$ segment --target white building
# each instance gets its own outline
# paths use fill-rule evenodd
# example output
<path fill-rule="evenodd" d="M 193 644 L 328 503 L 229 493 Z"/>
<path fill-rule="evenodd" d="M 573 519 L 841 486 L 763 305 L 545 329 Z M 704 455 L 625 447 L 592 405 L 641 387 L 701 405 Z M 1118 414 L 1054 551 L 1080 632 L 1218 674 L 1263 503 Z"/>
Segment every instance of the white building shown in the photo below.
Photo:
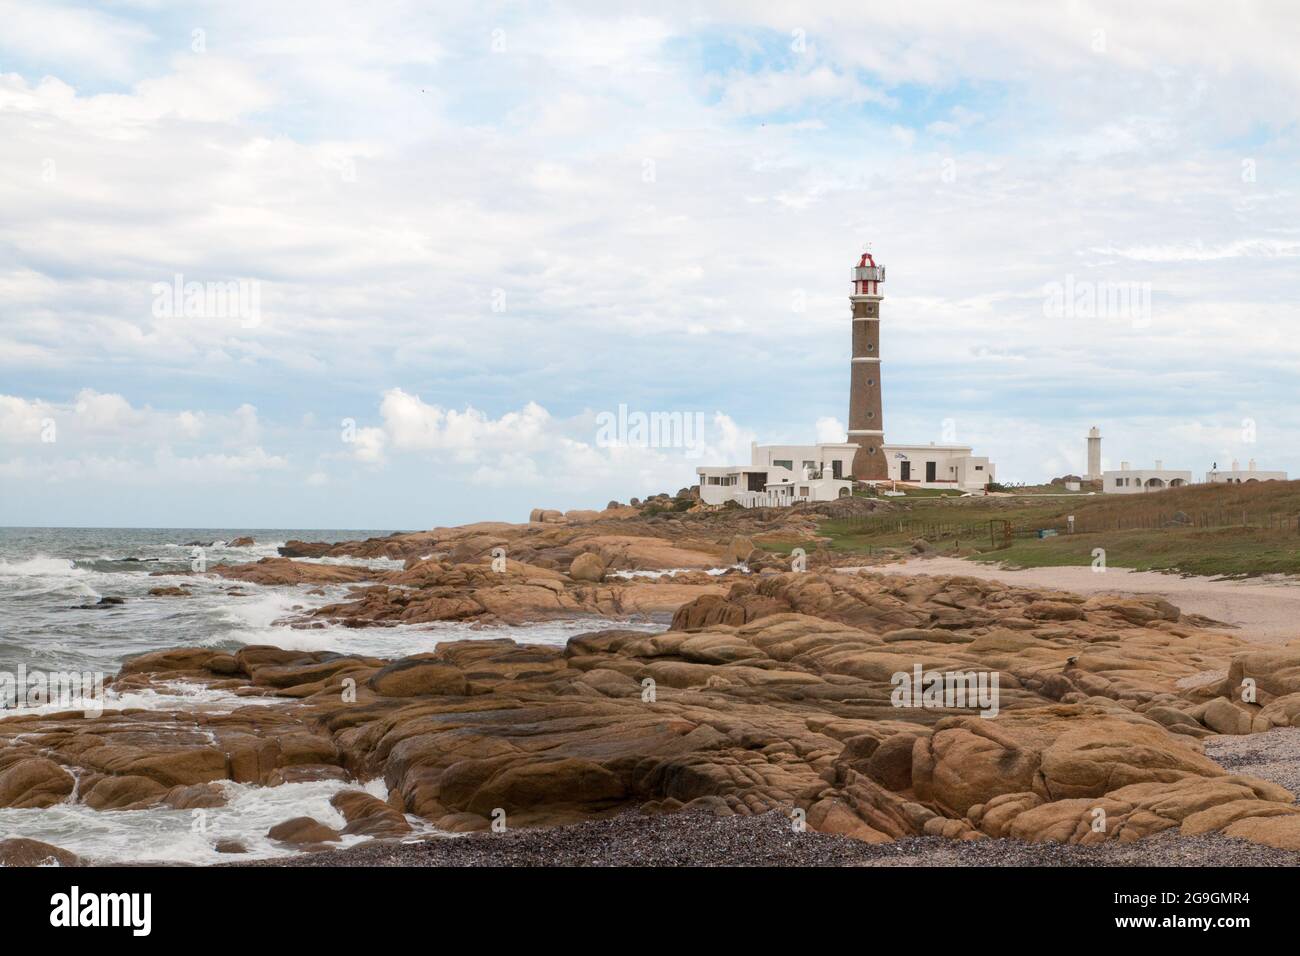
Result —
<path fill-rule="evenodd" d="M 1206 483 L 1223 483 L 1238 484 L 1267 481 L 1287 481 L 1287 473 L 1283 471 L 1261 471 L 1257 469 L 1256 461 L 1251 458 L 1245 471 L 1240 470 L 1239 462 L 1234 459 L 1230 470 L 1222 470 L 1214 469 L 1206 472 Z"/>
<path fill-rule="evenodd" d="M 965 491 L 980 491 L 996 479 L 994 466 L 987 457 L 974 456 L 971 446 L 951 445 L 938 445 L 930 443 L 913 445 L 885 444 L 884 449 L 888 465 L 888 475 L 891 480 L 925 488 L 954 489 Z"/>
<path fill-rule="evenodd" d="M 1117 471 L 1105 471 L 1102 476 L 1104 493 L 1127 494 L 1142 493 L 1189 485 L 1192 483 L 1192 473 L 1188 470 L 1164 470 L 1162 461 L 1156 461 L 1153 469 L 1130 469 L 1128 462 L 1121 462 L 1121 468 Z"/>
<path fill-rule="evenodd" d="M 747 465 L 698 467 L 700 497 L 704 503 L 717 505 L 733 499 L 747 507 L 789 505 L 802 501 L 828 501 L 851 494 L 853 482 L 847 478 L 858 446 L 852 443 L 824 443 L 813 445 L 760 445 L 751 443 L 751 463 Z"/>
<path fill-rule="evenodd" d="M 853 481 L 848 476 L 858 446 L 853 443 L 823 443 L 815 445 L 752 445 L 749 465 L 697 466 L 701 501 L 717 505 L 733 499 L 747 507 L 789 505 L 803 501 L 827 501 L 852 494 Z M 915 487 L 979 491 L 995 478 L 994 467 L 988 458 L 973 456 L 970 446 L 929 444 L 921 445 L 885 445 L 890 481 Z"/>

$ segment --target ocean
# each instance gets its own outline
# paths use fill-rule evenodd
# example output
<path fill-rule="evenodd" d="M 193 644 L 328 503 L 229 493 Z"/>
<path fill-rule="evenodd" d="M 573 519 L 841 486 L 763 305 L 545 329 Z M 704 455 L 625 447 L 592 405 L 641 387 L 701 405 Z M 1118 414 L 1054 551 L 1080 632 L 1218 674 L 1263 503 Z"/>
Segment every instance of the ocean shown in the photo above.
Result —
<path fill-rule="evenodd" d="M 508 637 L 523 642 L 562 645 L 574 634 L 610 626 L 615 622 L 587 619 L 516 626 L 478 626 L 452 622 L 382 628 L 290 628 L 286 620 L 347 596 L 348 586 L 326 586 L 323 594 L 309 595 L 307 586 L 266 586 L 187 573 L 197 558 L 211 565 L 243 563 L 278 554 L 278 547 L 291 539 L 333 542 L 388 535 L 386 530 L 0 528 L 0 673 L 65 672 L 114 674 L 129 656 L 169 647 L 200 646 L 231 651 L 250 644 L 395 657 L 432 651 L 441 640 Z M 334 792 L 360 784 L 322 781 L 266 788 L 225 782 L 229 804 L 207 811 L 202 829 L 195 829 L 194 812 L 169 810 L 95 811 L 73 801 L 46 809 L 0 808 L 0 838 L 22 836 L 58 845 L 89 859 L 120 862 L 212 863 L 232 859 L 214 850 L 216 836 L 245 843 L 251 857 L 271 857 L 291 852 L 264 837 L 270 825 L 303 814 L 341 828 L 343 819 L 328 803 Z M 104 694 L 104 708 L 140 707 L 162 710 L 230 709 L 250 705 L 250 699 L 178 683 L 158 693 Z M 367 566 L 378 574 L 403 566 L 391 559 L 321 558 L 307 561 Z M 184 584 L 192 597 L 150 597 L 150 588 Z M 68 708 L 63 706 L 16 706 L 6 700 L 0 716 Z M 364 785 L 382 799 L 387 796 L 381 779 Z M 228 542 L 251 536 L 255 544 L 236 548 Z M 661 624 L 617 624 L 659 631 Z M 122 604 L 99 605 L 101 598 L 122 598 Z M 429 826 L 412 816 L 418 834 Z"/>

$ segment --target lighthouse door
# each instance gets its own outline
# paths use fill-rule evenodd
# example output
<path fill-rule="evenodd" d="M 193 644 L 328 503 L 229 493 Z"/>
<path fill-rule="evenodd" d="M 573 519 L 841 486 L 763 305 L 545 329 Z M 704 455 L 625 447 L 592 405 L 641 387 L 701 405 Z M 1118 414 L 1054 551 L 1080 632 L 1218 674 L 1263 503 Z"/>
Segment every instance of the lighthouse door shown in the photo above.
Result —
<path fill-rule="evenodd" d="M 911 478 L 911 461 L 902 461 L 900 464 L 900 480 L 905 481 L 909 481 Z"/>

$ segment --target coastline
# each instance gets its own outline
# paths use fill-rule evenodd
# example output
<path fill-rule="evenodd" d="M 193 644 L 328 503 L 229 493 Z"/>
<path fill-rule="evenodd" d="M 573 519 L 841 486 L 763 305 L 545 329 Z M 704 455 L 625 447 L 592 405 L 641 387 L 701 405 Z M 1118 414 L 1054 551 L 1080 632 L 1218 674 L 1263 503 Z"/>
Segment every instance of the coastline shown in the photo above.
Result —
<path fill-rule="evenodd" d="M 222 866 L 244 867 L 603 866 L 864 866 L 868 867 L 939 866 L 1145 867 L 1300 866 L 1300 848 L 1287 851 L 1210 832 L 1189 837 L 1173 830 L 1131 843 L 1108 842 L 1093 846 L 1008 839 L 953 840 L 935 836 L 907 837 L 887 843 L 870 843 L 837 834 L 795 831 L 789 816 L 779 811 L 753 816 L 720 816 L 705 810 L 649 815 L 633 812 L 567 826 L 427 838 L 416 841 L 377 840 L 352 847 L 267 860 L 233 861 Z M 1294 789 L 1300 781 L 1300 728 L 1283 728 L 1248 737 L 1220 736 L 1206 739 L 1206 755 L 1233 773 L 1247 773 Z"/>

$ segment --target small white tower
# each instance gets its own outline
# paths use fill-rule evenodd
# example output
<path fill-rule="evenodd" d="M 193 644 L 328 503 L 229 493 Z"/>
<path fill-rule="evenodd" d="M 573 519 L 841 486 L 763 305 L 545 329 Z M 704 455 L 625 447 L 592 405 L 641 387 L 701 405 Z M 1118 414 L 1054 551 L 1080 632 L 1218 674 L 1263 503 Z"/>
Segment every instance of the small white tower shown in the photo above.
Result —
<path fill-rule="evenodd" d="M 1097 427 L 1093 426 L 1090 430 L 1087 437 L 1087 471 L 1086 478 L 1091 481 L 1101 480 L 1102 476 L 1101 463 L 1101 433 Z"/>

